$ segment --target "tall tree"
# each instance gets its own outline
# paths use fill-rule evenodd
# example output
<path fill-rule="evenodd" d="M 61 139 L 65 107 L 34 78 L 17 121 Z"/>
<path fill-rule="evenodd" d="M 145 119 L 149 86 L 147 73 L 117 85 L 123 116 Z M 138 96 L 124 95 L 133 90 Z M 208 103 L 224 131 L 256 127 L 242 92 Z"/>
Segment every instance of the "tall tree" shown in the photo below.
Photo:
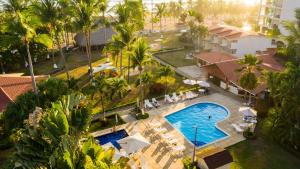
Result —
<path fill-rule="evenodd" d="M 248 91 L 244 93 L 246 98 L 246 93 L 249 92 L 249 103 L 251 100 L 251 90 L 255 89 L 258 85 L 259 83 L 259 79 L 257 78 L 257 74 L 260 73 L 261 73 L 262 69 L 260 66 L 261 66 L 262 61 L 260 60 L 255 56 L 251 54 L 246 54 L 242 60 L 240 60 L 241 68 L 236 71 L 241 72 L 241 76 L 239 82 L 241 86 L 242 87 Z"/>
<path fill-rule="evenodd" d="M 160 79 L 165 78 L 164 80 L 165 84 L 165 94 L 167 94 L 168 88 L 168 78 L 173 75 L 174 75 L 175 72 L 174 71 L 170 66 L 163 66 L 165 67 L 161 67 L 158 72 L 158 77 L 162 78 Z"/>
<path fill-rule="evenodd" d="M 280 36 L 283 41 L 285 42 L 286 46 L 282 48 L 280 48 L 280 52 L 287 56 L 294 64 L 300 65 L 300 9 L 298 9 L 294 12 L 296 12 L 295 16 L 297 20 L 296 22 L 286 21 L 283 22 L 283 24 L 285 28 L 289 32 L 288 35 L 282 35 Z"/>
<path fill-rule="evenodd" d="M 159 18 L 160 26 L 160 31 L 162 34 L 162 20 L 165 15 L 166 9 L 166 4 L 164 3 L 159 3 L 161 4 L 157 4 L 155 5 L 156 9 L 156 17 Z"/>
<path fill-rule="evenodd" d="M 16 164 L 20 164 L 23 168 L 98 168 L 113 168 L 122 169 L 126 164 L 127 160 L 123 158 L 116 163 L 112 163 L 114 153 L 114 149 L 112 148 L 106 151 L 103 150 L 98 143 L 96 143 L 93 137 L 87 137 L 85 133 L 87 132 L 91 121 L 91 109 L 87 106 L 83 106 L 84 101 L 82 95 L 72 95 L 66 96 L 59 102 L 53 103 L 52 107 L 43 111 L 41 110 L 35 112 L 30 115 L 25 129 L 21 135 L 21 139 L 17 142 L 16 147 L 17 151 L 14 160 Z"/>
<path fill-rule="evenodd" d="M 48 30 L 53 42 L 52 48 L 52 52 L 54 52 L 54 43 L 56 43 L 63 61 L 63 64 L 66 69 L 66 71 L 67 79 L 70 80 L 69 69 L 69 67 L 66 60 L 65 55 L 62 49 L 61 41 L 62 41 L 61 35 L 63 30 L 63 26 L 62 15 L 61 10 L 58 2 L 54 0 L 38 0 L 34 5 L 34 10 L 37 16 L 39 16 L 41 21 L 43 22 Z"/>
<path fill-rule="evenodd" d="M 109 84 L 106 78 L 104 77 L 106 76 L 101 76 L 97 79 L 96 83 L 96 87 L 99 92 L 100 96 L 100 100 L 102 109 L 103 119 L 104 120 L 106 116 L 105 111 L 105 107 L 104 103 L 105 99 L 105 96 L 108 94 Z"/>
<path fill-rule="evenodd" d="M 132 67 L 134 68 L 138 68 L 139 74 L 139 78 L 140 82 L 139 83 L 140 88 L 139 89 L 139 94 L 141 103 L 140 104 L 142 109 L 143 105 L 143 93 L 144 93 L 143 89 L 144 83 L 143 84 L 142 74 L 144 70 L 144 67 L 145 65 L 153 63 L 152 56 L 149 51 L 150 49 L 147 43 L 144 39 L 140 38 L 135 42 L 131 56 Z"/>
<path fill-rule="evenodd" d="M 88 58 L 89 66 L 89 73 L 91 80 L 92 82 L 93 80 L 93 70 L 92 66 L 91 41 L 91 33 L 93 29 L 97 27 L 96 17 L 94 16 L 97 16 L 99 12 L 99 7 L 100 1 L 98 0 L 74 0 L 72 6 L 74 10 L 74 24 L 75 28 L 76 28 L 84 33 L 86 45 L 85 44 L 86 54 Z"/>
<path fill-rule="evenodd" d="M 285 70 L 281 72 L 271 72 L 267 74 L 267 82 L 270 93 L 274 101 L 274 106 L 269 112 L 269 118 L 271 121 L 272 126 L 271 129 L 271 133 L 274 138 L 282 144 L 298 151 L 300 146 L 300 107 L 300 68 L 292 63 L 288 63 Z"/>
<path fill-rule="evenodd" d="M 35 94 L 38 95 L 38 91 L 37 89 L 36 82 L 34 74 L 31 54 L 30 49 L 30 44 L 35 42 L 43 44 L 48 47 L 52 46 L 51 40 L 47 34 L 36 34 L 36 30 L 41 27 L 41 23 L 38 17 L 33 14 L 31 10 L 28 9 L 28 4 L 24 0 L 19 1 L 11 0 L 4 4 L 4 9 L 8 12 L 10 12 L 3 25 L 1 25 L 1 30 L 6 34 L 5 38 L 2 38 L 0 43 L 8 43 L 8 41 L 13 44 L 21 41 L 26 48 L 27 55 L 28 59 L 30 74 L 32 79 L 32 83 L 33 89 Z"/>

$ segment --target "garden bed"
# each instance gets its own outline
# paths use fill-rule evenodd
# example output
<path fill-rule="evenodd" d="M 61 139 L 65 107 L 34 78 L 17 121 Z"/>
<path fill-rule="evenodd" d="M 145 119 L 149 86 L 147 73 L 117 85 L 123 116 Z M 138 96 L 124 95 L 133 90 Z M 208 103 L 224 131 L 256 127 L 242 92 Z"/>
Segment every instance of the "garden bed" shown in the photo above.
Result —
<path fill-rule="evenodd" d="M 110 128 L 114 126 L 125 124 L 125 121 L 118 115 L 117 114 L 118 118 L 118 123 L 116 123 L 116 121 L 115 114 L 111 115 L 110 115 L 106 117 L 106 121 L 100 120 L 101 119 L 95 120 L 93 121 L 90 126 L 89 131 L 90 132 L 94 132 L 96 131 L 105 129 Z"/>

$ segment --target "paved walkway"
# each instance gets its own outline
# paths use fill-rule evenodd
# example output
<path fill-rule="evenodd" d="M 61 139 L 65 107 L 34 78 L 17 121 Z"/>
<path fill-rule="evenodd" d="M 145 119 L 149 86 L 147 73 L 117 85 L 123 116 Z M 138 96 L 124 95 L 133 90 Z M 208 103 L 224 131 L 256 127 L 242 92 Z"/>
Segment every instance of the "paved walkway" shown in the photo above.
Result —
<path fill-rule="evenodd" d="M 172 150 L 168 149 L 159 138 L 156 133 L 149 132 L 149 128 L 148 123 L 152 120 L 157 120 L 162 123 L 163 127 L 167 128 L 168 132 L 173 135 L 178 139 L 180 144 L 182 144 L 187 148 L 184 152 L 184 156 L 192 156 L 193 145 L 188 141 L 185 138 L 179 131 L 174 128 L 165 120 L 164 116 L 171 113 L 175 112 L 183 108 L 196 103 L 203 102 L 214 102 L 224 106 L 230 111 L 230 117 L 217 124 L 219 128 L 220 128 L 230 135 L 230 136 L 224 139 L 210 145 L 206 145 L 205 147 L 198 148 L 197 151 L 201 151 L 208 146 L 215 146 L 225 148 L 229 146 L 237 143 L 244 140 L 242 134 L 236 133 L 232 127 L 231 128 L 231 123 L 235 123 L 242 122 L 242 115 L 238 112 L 238 108 L 242 105 L 242 101 L 234 96 L 225 94 L 222 94 L 225 92 L 218 92 L 208 95 L 204 96 L 191 100 L 180 102 L 175 104 L 171 104 L 165 105 L 159 108 L 148 111 L 150 118 L 145 120 L 135 121 L 128 115 L 126 116 L 127 120 L 132 122 L 117 127 L 120 129 L 125 129 L 130 135 L 138 132 L 140 133 L 151 142 L 151 146 L 144 149 L 138 154 L 138 158 L 143 158 L 147 159 L 148 167 L 154 169 L 179 169 L 183 168 L 182 161 L 182 156 L 177 156 L 173 155 Z M 93 133 L 94 136 L 96 136 L 111 132 L 111 129 L 104 130 Z"/>
<path fill-rule="evenodd" d="M 191 66 L 187 66 L 181 67 L 176 68 L 188 76 L 188 78 L 189 78 L 200 80 L 204 80 L 204 82 L 207 78 L 207 75 L 205 71 L 200 68 L 198 67 L 200 66 L 195 65 Z"/>

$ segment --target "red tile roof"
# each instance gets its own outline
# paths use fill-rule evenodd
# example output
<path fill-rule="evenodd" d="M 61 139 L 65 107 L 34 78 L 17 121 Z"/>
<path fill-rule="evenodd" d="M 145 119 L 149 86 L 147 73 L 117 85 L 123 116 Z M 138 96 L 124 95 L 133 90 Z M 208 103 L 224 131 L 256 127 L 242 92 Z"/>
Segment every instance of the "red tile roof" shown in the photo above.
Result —
<path fill-rule="evenodd" d="M 0 94 L 0 111 L 4 110 L 8 103 L 9 103 L 16 100 L 17 96 L 18 96 L 30 90 L 32 90 L 31 77 L 29 76 L 9 76 L 1 75 L 0 78 L 0 89 L 1 87 Z M 37 77 L 37 80 L 40 80 L 44 78 L 45 77 Z"/>
<path fill-rule="evenodd" d="M 259 36 L 259 34 L 255 32 L 251 31 L 244 31 L 244 30 L 240 28 L 227 25 L 219 25 L 215 26 L 215 24 L 213 27 L 208 29 L 211 35 L 212 34 L 218 36 L 223 37 L 229 40 L 234 40 L 238 39 L 242 37 L 254 35 Z M 208 27 L 212 27 L 210 26 L 208 25 Z"/>
<path fill-rule="evenodd" d="M 218 62 L 222 62 L 235 59 L 237 58 L 231 55 L 219 52 L 203 52 L 199 54 L 195 56 L 195 57 L 204 61 L 208 63 L 209 64 L 217 63 Z"/>
<path fill-rule="evenodd" d="M 228 80 L 236 85 L 239 85 L 239 81 L 241 74 L 235 70 L 241 68 L 241 66 L 239 63 L 239 59 L 234 59 L 236 60 L 231 60 L 220 62 L 216 62 L 216 63 L 204 66 L 203 67 L 209 74 L 214 76 L 224 81 Z M 259 55 L 256 57 L 260 58 L 263 62 L 261 66 L 265 69 L 269 71 L 279 71 L 283 69 L 283 66 L 278 62 L 277 62 L 272 53 L 269 54 Z M 251 91 L 252 92 L 250 93 L 257 94 L 261 92 L 267 88 L 266 84 L 260 84 L 257 88 Z M 257 72 L 257 76 L 261 76 L 261 73 Z"/>

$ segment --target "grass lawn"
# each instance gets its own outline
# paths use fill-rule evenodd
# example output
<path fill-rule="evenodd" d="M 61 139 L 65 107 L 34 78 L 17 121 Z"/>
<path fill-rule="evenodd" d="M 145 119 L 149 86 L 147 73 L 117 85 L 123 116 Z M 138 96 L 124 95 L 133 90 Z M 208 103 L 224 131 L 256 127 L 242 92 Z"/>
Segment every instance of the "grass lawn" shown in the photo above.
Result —
<path fill-rule="evenodd" d="M 193 47 L 193 45 L 179 41 L 179 32 L 166 32 L 164 33 L 163 34 L 163 39 L 162 44 L 164 48 L 181 48 L 185 46 Z M 160 49 L 160 43 L 162 42 L 158 42 L 155 40 L 160 39 L 160 34 L 158 33 L 154 34 L 153 34 L 150 36 L 144 38 L 150 43 L 148 44 L 157 44 L 158 46 L 158 48 L 156 50 Z"/>
<path fill-rule="evenodd" d="M 261 131 L 258 131 L 258 138 L 255 140 L 246 140 L 228 148 L 232 155 L 234 159 L 234 163 L 231 167 L 231 169 L 299 169 L 300 163 L 300 158 L 298 158 L 294 155 L 288 152 L 268 137 Z"/>
<path fill-rule="evenodd" d="M 179 51 L 169 52 L 165 53 L 157 54 L 155 56 L 164 61 L 175 67 L 180 67 L 187 66 L 196 65 L 196 61 L 193 59 L 186 59 L 186 54 L 190 53 L 192 51 L 190 50 L 181 50 Z"/>

